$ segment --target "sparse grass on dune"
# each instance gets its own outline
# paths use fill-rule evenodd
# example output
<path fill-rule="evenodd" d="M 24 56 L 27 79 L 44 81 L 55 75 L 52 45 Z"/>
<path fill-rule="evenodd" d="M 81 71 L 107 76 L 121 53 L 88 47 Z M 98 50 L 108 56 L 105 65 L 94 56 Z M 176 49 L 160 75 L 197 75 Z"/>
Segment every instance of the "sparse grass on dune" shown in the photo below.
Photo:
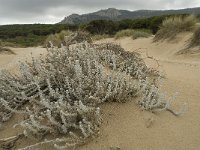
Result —
<path fill-rule="evenodd" d="M 136 30 L 130 29 L 125 29 L 127 30 L 122 30 L 116 33 L 115 35 L 115 39 L 118 39 L 124 37 L 133 37 L 131 38 L 136 39 L 142 37 L 149 37 L 151 35 L 151 31 L 147 29 L 139 29 L 141 30 L 137 29 Z"/>
<path fill-rule="evenodd" d="M 46 45 L 44 46 L 48 45 L 49 41 L 51 41 L 53 45 L 57 46 L 61 46 L 59 45 L 64 41 L 64 37 L 69 35 L 72 34 L 72 31 L 67 30 L 69 31 L 64 30 L 59 33 L 49 35 L 45 41 L 44 45 Z"/>
<path fill-rule="evenodd" d="M 14 43 L 9 42 L 0 40 L 0 47 L 17 47 L 20 46 Z"/>
<path fill-rule="evenodd" d="M 178 52 L 177 51 L 177 55 L 186 54 L 196 54 L 200 52 L 199 49 L 200 51 L 200 26 L 197 26 L 196 29 L 195 29 L 193 34 L 189 41 L 188 46 L 184 49 L 183 49 Z"/>
<path fill-rule="evenodd" d="M 2 53 L 11 54 L 15 54 L 11 49 L 3 47 L 0 46 L 0 55 Z"/>
<path fill-rule="evenodd" d="M 179 16 L 171 17 L 164 20 L 160 28 L 160 29 L 155 36 L 154 41 L 165 40 L 165 39 L 172 40 L 176 37 L 177 34 L 183 32 L 188 31 L 192 31 L 194 28 L 197 21 L 197 19 L 194 15 L 190 15 L 190 16 L 183 17 Z"/>
<path fill-rule="evenodd" d="M 189 47 L 191 47 L 200 46 L 200 27 L 197 27 L 194 32 L 190 42 Z"/>

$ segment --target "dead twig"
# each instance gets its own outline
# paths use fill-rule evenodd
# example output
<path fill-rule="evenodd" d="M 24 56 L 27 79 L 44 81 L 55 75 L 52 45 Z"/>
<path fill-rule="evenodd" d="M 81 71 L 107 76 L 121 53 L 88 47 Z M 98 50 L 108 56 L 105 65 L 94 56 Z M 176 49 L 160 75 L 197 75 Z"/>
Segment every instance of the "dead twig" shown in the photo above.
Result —
<path fill-rule="evenodd" d="M 18 139 L 19 141 L 19 139 L 24 137 L 24 135 L 22 132 L 21 134 L 7 138 L 0 139 L 0 143 L 2 148 L 4 149 L 2 150 L 10 150 L 14 148 L 15 147 L 15 143 L 16 143 Z"/>

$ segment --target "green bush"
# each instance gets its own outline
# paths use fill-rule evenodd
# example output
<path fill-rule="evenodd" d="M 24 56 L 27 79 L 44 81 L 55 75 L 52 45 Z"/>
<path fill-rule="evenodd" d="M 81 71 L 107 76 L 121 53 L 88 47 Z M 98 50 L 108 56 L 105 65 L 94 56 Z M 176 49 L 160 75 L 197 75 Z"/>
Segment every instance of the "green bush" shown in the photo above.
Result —
<path fill-rule="evenodd" d="M 73 31 L 78 29 L 78 27 L 77 26 L 57 24 L 28 24 L 24 25 L 23 24 L 19 25 L 4 25 L 0 26 L 0 39 L 4 39 L 22 37 L 27 37 L 31 35 L 40 36 L 49 36 L 47 35 L 58 33 L 62 31 L 63 30 L 71 30 Z"/>
<path fill-rule="evenodd" d="M 115 39 L 118 39 L 124 37 L 129 37 L 133 35 L 134 34 L 134 30 L 132 29 L 128 29 L 119 31 L 115 34 Z"/>
<path fill-rule="evenodd" d="M 180 16 L 177 16 L 168 18 L 164 20 L 161 26 L 159 31 L 157 33 L 154 39 L 156 41 L 160 40 L 167 39 L 171 40 L 175 38 L 178 33 L 186 31 L 191 31 L 194 27 L 197 21 L 196 17 L 192 15 L 184 17 Z"/>
<path fill-rule="evenodd" d="M 60 32 L 63 30 L 71 30 L 73 31 L 78 29 L 78 26 L 69 25 L 53 24 L 47 25 L 49 24 L 29 24 L 25 25 L 21 24 L 23 25 L 4 25 L 0 26 L 0 40 L 2 40 L 4 44 L 8 45 L 9 46 L 26 47 L 43 45 L 48 35 L 53 34 L 55 34 Z"/>
<path fill-rule="evenodd" d="M 5 47 L 17 47 L 19 45 L 9 42 L 0 40 L 0 46 Z"/>
<path fill-rule="evenodd" d="M 122 30 L 116 33 L 115 35 L 115 39 L 118 39 L 124 37 L 133 37 L 131 38 L 136 39 L 140 37 L 149 37 L 151 35 L 151 31 L 147 29 L 135 29 L 137 30 L 129 29 L 125 29 L 127 30 Z"/>
<path fill-rule="evenodd" d="M 148 32 L 146 32 L 137 30 L 135 31 L 134 32 L 132 36 L 133 39 L 142 38 L 147 38 L 151 36 L 152 35 Z"/>
<path fill-rule="evenodd" d="M 14 38 L 2 39 L 3 44 L 4 46 L 15 47 L 29 47 L 38 46 L 43 44 L 46 38 L 46 36 L 38 36 L 30 34 L 31 35 L 29 35 L 26 37 L 21 36 Z"/>

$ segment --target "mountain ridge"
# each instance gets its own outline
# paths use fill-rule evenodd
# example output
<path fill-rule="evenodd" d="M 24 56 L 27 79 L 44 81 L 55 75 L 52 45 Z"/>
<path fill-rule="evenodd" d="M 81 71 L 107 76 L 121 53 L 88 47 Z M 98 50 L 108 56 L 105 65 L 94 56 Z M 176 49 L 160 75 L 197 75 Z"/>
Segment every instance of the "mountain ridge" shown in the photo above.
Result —
<path fill-rule="evenodd" d="M 179 9 L 161 10 L 144 10 L 146 9 L 133 11 L 126 10 L 122 10 L 114 8 L 102 9 L 98 11 L 90 13 L 80 15 L 78 14 L 72 14 L 64 18 L 59 24 L 76 24 L 87 23 L 94 20 L 113 20 L 113 21 L 125 19 L 133 19 L 146 18 L 156 16 L 166 15 L 177 14 L 200 14 L 200 7 L 196 7 L 192 8 Z"/>

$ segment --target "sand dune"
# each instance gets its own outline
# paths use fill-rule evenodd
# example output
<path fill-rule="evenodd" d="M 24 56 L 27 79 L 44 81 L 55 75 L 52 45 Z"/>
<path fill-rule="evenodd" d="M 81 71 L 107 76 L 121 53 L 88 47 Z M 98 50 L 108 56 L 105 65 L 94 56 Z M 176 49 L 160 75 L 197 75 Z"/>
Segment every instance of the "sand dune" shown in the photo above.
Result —
<path fill-rule="evenodd" d="M 114 42 L 119 44 L 128 51 L 138 51 L 146 61 L 147 65 L 153 67 L 157 67 L 157 63 L 155 60 L 147 58 L 147 55 L 156 59 L 159 63 L 159 70 L 165 74 L 162 91 L 166 92 L 168 96 L 173 96 L 176 92 L 180 92 L 176 99 L 172 104 L 172 106 L 175 110 L 179 110 L 184 105 L 182 104 L 187 103 L 187 111 L 182 116 L 177 117 L 168 112 L 162 112 L 155 114 L 149 112 L 143 111 L 135 104 L 135 100 L 123 104 L 113 103 L 102 105 L 103 120 L 104 120 L 100 130 L 100 135 L 91 142 L 77 149 L 80 150 L 108 150 L 112 147 L 118 147 L 122 150 L 196 150 L 200 149 L 200 89 L 200 56 L 198 53 L 192 54 L 176 55 L 177 52 L 184 49 L 191 35 L 190 33 L 184 33 L 178 36 L 176 42 L 168 42 L 164 41 L 160 43 L 152 43 L 153 37 L 141 39 L 133 40 L 130 38 L 124 38 L 116 41 L 113 39 L 107 39 L 99 41 L 98 43 L 105 42 Z M 0 55 L 0 67 L 3 68 L 12 67 L 19 59 L 27 57 L 30 58 L 29 52 L 33 52 L 34 57 L 45 51 L 41 48 L 31 48 L 29 49 L 13 49 L 17 54 L 16 56 Z M 7 129 L 0 131 L 0 138 L 15 135 L 17 131 L 14 129 L 5 128 Z M 18 120 L 14 119 L 11 123 L 5 123 L 10 127 Z M 21 141 L 20 146 L 25 145 L 25 143 L 32 143 L 30 140 L 28 141 Z M 50 150 L 52 148 L 46 147 L 41 148 Z"/>
<path fill-rule="evenodd" d="M 15 55 L 13 54 L 0 54 L 0 69 L 7 69 L 9 68 L 11 70 L 15 68 L 19 65 L 19 62 L 22 62 L 28 60 L 28 61 L 31 60 L 31 55 L 35 57 L 39 57 L 41 53 L 42 54 L 43 54 L 47 51 L 46 50 L 45 48 L 35 47 L 36 48 L 32 47 L 33 48 L 11 48 L 14 53 L 16 53 Z"/>
<path fill-rule="evenodd" d="M 176 53 L 186 47 L 187 40 L 191 37 L 190 33 L 186 33 L 179 35 L 179 40 L 170 43 L 165 41 L 161 43 L 152 43 L 152 37 L 150 38 L 133 40 L 131 38 L 127 38 L 115 41 L 114 39 L 106 39 L 99 42 L 114 42 L 119 44 L 127 50 L 140 52 L 144 58 L 146 57 L 146 51 L 150 57 L 151 56 L 158 60 L 160 65 L 159 70 L 164 71 L 166 77 L 163 84 L 163 89 L 170 97 L 176 92 L 180 93 L 172 105 L 175 110 L 180 108 L 185 103 L 187 103 L 187 110 L 185 114 L 180 117 L 176 117 L 168 112 L 162 112 L 157 114 L 153 114 L 148 112 L 142 111 L 135 105 L 133 101 L 123 104 L 109 104 L 104 106 L 104 122 L 101 131 L 100 137 L 95 142 L 91 142 L 83 148 L 84 150 L 89 149 L 109 149 L 110 146 L 119 146 L 121 149 L 128 150 L 195 150 L 200 149 L 200 116 L 198 115 L 200 112 L 200 95 L 199 91 L 200 87 L 200 58 L 198 54 L 194 56 L 187 54 L 188 55 L 177 56 Z M 144 59 L 149 66 L 157 67 L 157 63 L 152 59 Z M 152 126 L 148 127 L 149 122 L 152 122 Z"/>

